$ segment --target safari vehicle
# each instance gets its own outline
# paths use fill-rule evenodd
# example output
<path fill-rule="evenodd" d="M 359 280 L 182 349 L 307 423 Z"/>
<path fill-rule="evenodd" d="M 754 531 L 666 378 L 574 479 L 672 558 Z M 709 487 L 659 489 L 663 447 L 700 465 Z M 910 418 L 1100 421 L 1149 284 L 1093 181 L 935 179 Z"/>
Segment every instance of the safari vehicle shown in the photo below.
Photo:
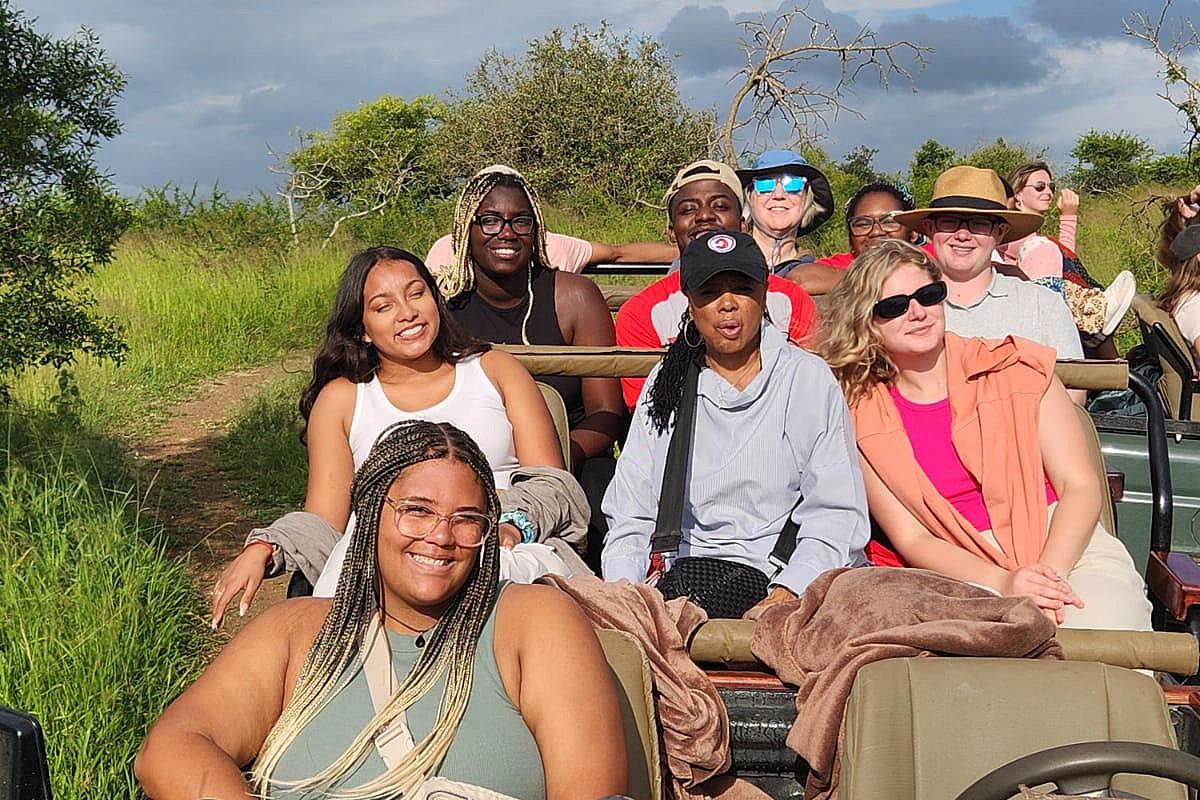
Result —
<path fill-rule="evenodd" d="M 1153 585 L 1157 632 L 1059 631 L 1059 639 L 1069 659 L 1065 662 L 961 658 L 893 659 L 872 664 L 859 671 L 844 717 L 840 794 L 843 798 L 958 797 L 974 783 L 1012 760 L 1022 759 L 962 798 L 1007 798 L 1017 793 L 1018 782 L 1035 786 L 1044 776 L 1063 780 L 1059 788 L 1072 791 L 1107 788 L 1111 773 L 1133 772 L 1130 759 L 1150 758 L 1149 771 L 1181 778 L 1194 760 L 1165 758 L 1155 749 L 1104 747 L 1058 749 L 1030 762 L 1024 758 L 1046 749 L 1092 741 L 1133 740 L 1200 756 L 1200 688 L 1182 683 L 1197 672 L 1197 638 L 1180 630 L 1170 605 L 1177 598 Z M 692 658 L 703 665 L 724 699 L 730 718 L 733 771 L 777 798 L 802 798 L 806 765 L 784 742 L 796 714 L 795 693 L 758 662 L 750 651 L 753 622 L 714 619 L 701 626 L 689 644 Z M 1058 373 L 1069 387 L 1091 389 L 1132 387 L 1150 410 L 1138 433 L 1151 464 L 1146 488 L 1151 512 L 1147 528 L 1126 540 L 1132 552 L 1141 541 L 1141 562 L 1167 564 L 1171 558 L 1172 492 L 1165 419 L 1155 390 L 1119 362 L 1059 362 Z M 529 346 L 509 348 L 533 374 L 624 377 L 644 377 L 661 356 L 661 350 Z M 1186 797 L 1184 789 L 1154 780 L 1117 777 L 1112 786 L 1148 797 Z M 1081 408 L 1097 469 L 1105 472 L 1100 443 L 1089 416 Z M 1132 524 L 1118 525 L 1114 503 L 1107 503 L 1102 519 L 1125 539 Z M 1152 670 L 1161 676 L 1157 684 L 1131 669 Z M 1105 475 L 1113 495 L 1122 487 L 1119 477 Z M 565 436 L 565 418 L 552 407 L 561 434 Z"/>

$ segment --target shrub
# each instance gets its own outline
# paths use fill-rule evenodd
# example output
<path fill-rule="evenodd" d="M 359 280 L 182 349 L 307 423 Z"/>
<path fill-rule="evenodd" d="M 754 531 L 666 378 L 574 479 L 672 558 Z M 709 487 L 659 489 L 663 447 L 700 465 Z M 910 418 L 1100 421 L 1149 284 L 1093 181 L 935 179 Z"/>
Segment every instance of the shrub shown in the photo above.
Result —
<path fill-rule="evenodd" d="M 993 142 L 981 145 L 961 156 L 960 163 L 976 167 L 993 169 L 1005 180 L 1017 166 L 1036 161 L 1044 161 L 1048 148 L 1036 148 L 1029 144 L 1009 142 L 1002 138 L 998 138 Z"/>
<path fill-rule="evenodd" d="M 1189 158 L 1178 154 L 1168 154 L 1155 157 L 1146 161 L 1142 169 L 1142 179 L 1153 183 L 1170 185 L 1175 184 L 1194 184 L 1197 179 L 1198 171 L 1196 162 Z"/>
<path fill-rule="evenodd" d="M 653 39 L 618 35 L 604 25 L 595 31 L 577 25 L 568 35 L 558 28 L 529 44 L 523 59 L 488 51 L 467 78 L 465 94 L 449 99 L 443 124 L 434 135 L 429 152 L 430 171 L 447 183 L 470 175 L 488 164 L 503 162 L 521 170 L 545 197 L 565 198 L 584 188 L 624 207 L 643 199 L 657 201 L 679 166 L 711 152 L 714 118 L 712 111 L 694 112 L 680 100 L 672 58 Z"/>
<path fill-rule="evenodd" d="M 232 253 L 244 249 L 278 250 L 286 244 L 290 236 L 286 209 L 280 199 L 261 193 L 257 199 L 233 198 L 214 185 L 208 197 L 200 196 L 196 183 L 187 191 L 176 185 L 168 183 L 160 187 L 145 187 L 133 203 L 133 230 L 152 242 L 159 241 L 203 255 Z"/>
<path fill-rule="evenodd" d="M 1077 161 L 1071 177 L 1082 189 L 1095 193 L 1108 192 L 1129 187 L 1137 183 L 1143 171 L 1144 164 L 1153 154 L 1153 150 L 1145 140 L 1131 133 L 1123 131 L 1118 132 L 1090 130 L 1078 139 L 1070 154 Z"/>
<path fill-rule="evenodd" d="M 943 145 L 932 139 L 928 139 L 918 148 L 910 162 L 908 170 L 908 182 L 918 208 L 927 205 L 932 196 L 933 185 L 938 175 L 954 163 L 957 155 L 954 149 Z"/>

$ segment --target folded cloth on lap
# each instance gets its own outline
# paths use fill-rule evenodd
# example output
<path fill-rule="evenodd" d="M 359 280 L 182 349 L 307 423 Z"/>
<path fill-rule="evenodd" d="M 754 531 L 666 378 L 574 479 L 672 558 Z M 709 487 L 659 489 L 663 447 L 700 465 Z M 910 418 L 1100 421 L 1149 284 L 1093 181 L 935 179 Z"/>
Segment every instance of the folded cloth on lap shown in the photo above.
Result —
<path fill-rule="evenodd" d="M 978 587 L 925 570 L 870 567 L 828 570 L 813 581 L 801 598 L 769 606 L 757 620 L 752 645 L 754 656 L 774 670 L 781 680 L 798 688 L 796 699 L 798 715 L 786 741 L 789 747 L 802 756 L 811 767 L 803 796 L 808 800 L 829 800 L 837 797 L 844 710 L 858 670 L 869 663 L 888 658 L 937 655 L 1063 659 L 1063 651 L 1055 639 L 1055 627 L 1028 598 L 998 597 Z"/>

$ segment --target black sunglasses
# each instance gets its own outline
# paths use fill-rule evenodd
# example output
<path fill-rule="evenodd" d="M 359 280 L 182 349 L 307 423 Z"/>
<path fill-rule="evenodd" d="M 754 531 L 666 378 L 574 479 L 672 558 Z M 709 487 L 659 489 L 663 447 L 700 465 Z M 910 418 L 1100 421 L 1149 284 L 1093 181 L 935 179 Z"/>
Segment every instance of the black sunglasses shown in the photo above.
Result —
<path fill-rule="evenodd" d="M 873 308 L 874 315 L 885 320 L 895 319 L 904 315 L 907 311 L 912 300 L 916 300 L 922 307 L 930 307 L 941 303 L 947 298 L 947 285 L 942 281 L 935 281 L 919 288 L 909 296 L 903 294 L 886 297 L 877 302 Z"/>

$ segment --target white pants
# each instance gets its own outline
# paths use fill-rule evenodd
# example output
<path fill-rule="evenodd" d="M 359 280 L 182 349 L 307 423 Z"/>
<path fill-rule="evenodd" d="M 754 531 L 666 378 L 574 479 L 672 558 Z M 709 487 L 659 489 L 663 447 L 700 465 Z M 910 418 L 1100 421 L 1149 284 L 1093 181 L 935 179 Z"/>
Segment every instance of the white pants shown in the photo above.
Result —
<path fill-rule="evenodd" d="M 1063 627 L 1070 628 L 1151 631 L 1151 604 L 1147 596 L 1144 582 L 1127 550 L 1120 540 L 1106 531 L 1101 524 L 1097 524 L 1089 542 L 1074 566 L 1064 578 L 1086 606 L 1082 609 L 1072 606 L 1065 607 Z M 989 530 L 980 532 L 995 545 L 993 533 Z M 1057 503 L 1048 507 L 1048 520 L 1052 518 Z"/>

